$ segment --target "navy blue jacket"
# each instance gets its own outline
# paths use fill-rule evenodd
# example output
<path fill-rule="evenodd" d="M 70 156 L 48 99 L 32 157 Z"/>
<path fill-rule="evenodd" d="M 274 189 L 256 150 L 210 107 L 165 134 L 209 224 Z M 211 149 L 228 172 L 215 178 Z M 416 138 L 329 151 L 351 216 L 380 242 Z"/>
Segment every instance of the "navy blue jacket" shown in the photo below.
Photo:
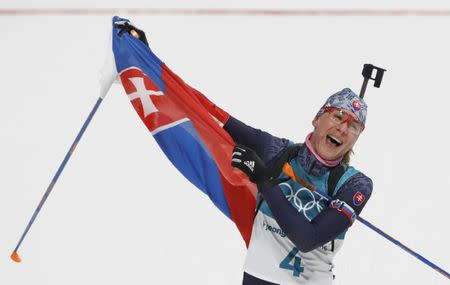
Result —
<path fill-rule="evenodd" d="M 298 249 L 304 252 L 310 251 L 334 239 L 340 234 L 344 232 L 352 224 L 352 220 L 342 212 L 333 207 L 329 207 L 323 210 L 313 219 L 309 221 L 301 214 L 297 211 L 285 197 L 278 185 L 273 186 L 263 186 L 259 189 L 263 197 L 266 201 L 277 222 L 292 242 L 296 245 Z M 235 118 L 231 117 L 223 127 L 230 135 L 236 143 L 246 146 L 254 150 L 269 168 L 273 164 L 277 155 L 288 146 L 289 140 L 273 136 L 266 132 L 251 127 L 246 125 Z M 347 180 L 336 194 L 331 198 L 345 202 L 352 207 L 358 216 L 371 196 L 373 185 L 370 178 L 359 172 Z M 316 176 L 321 176 L 331 169 L 320 162 L 311 152 L 305 144 L 303 144 L 298 154 L 300 162 L 307 173 Z M 358 192 L 366 197 L 364 202 L 355 204 L 353 199 Z"/>

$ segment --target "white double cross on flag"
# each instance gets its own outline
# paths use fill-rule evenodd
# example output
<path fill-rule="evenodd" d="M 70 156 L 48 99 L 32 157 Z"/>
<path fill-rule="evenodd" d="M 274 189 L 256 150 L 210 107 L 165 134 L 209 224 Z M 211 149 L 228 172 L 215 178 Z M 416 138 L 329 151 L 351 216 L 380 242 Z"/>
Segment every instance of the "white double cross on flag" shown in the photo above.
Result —
<path fill-rule="evenodd" d="M 139 98 L 142 104 L 144 112 L 144 117 L 146 117 L 151 114 L 157 112 L 158 112 L 158 110 L 152 101 L 150 96 L 152 95 L 161 96 L 165 94 L 161 91 L 150 90 L 146 89 L 144 82 L 144 78 L 142 77 L 131 77 L 133 78 L 129 78 L 129 79 L 135 87 L 136 91 L 128 95 L 130 100 L 131 101 L 135 99 Z"/>

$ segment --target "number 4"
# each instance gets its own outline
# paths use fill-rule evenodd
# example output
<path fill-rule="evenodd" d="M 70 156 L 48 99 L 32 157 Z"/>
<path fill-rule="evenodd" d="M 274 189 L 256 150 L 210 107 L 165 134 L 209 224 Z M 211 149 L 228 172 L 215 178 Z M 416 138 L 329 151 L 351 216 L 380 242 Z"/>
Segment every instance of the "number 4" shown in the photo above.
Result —
<path fill-rule="evenodd" d="M 296 248 L 293 248 L 285 259 L 280 263 L 279 267 L 283 269 L 292 270 L 293 272 L 293 276 L 298 277 L 299 277 L 302 272 L 304 271 L 304 267 L 300 267 L 301 262 L 301 258 L 295 255 L 300 251 Z"/>

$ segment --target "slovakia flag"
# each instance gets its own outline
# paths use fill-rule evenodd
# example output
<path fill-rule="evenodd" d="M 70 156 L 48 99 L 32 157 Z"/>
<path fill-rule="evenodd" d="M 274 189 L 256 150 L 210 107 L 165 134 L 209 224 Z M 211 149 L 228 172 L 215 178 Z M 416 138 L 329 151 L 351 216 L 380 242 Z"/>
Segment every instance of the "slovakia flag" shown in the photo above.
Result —
<path fill-rule="evenodd" d="M 119 30 L 114 24 L 118 21 L 129 21 L 115 16 L 112 21 L 112 44 L 113 58 L 110 65 L 109 84 L 118 76 L 130 101 L 139 117 L 153 136 L 167 157 L 180 172 L 192 183 L 209 197 L 216 207 L 236 224 L 247 246 L 250 239 L 256 200 L 256 187 L 241 172 L 232 168 L 230 163 L 234 141 L 222 127 L 229 118 L 229 114 L 215 105 L 198 91 L 187 84 L 167 67 L 145 44 L 127 33 L 118 36 Z M 109 86 L 104 87 L 106 93 Z"/>

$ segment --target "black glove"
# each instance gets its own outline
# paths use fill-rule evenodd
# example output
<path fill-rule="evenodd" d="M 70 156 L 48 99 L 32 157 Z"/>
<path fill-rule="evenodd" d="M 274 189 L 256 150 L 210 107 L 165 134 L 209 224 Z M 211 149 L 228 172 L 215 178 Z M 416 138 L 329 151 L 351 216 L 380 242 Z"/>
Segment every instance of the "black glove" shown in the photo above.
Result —
<path fill-rule="evenodd" d="M 233 150 L 232 159 L 231 165 L 241 170 L 248 176 L 250 181 L 257 184 L 259 192 L 266 188 L 270 188 L 281 183 L 286 181 L 290 179 L 289 177 L 283 178 L 278 178 L 281 169 L 267 169 L 264 163 L 256 153 L 256 152 L 249 148 L 241 145 L 237 145 Z M 271 176 L 275 174 L 275 178 Z"/>
<path fill-rule="evenodd" d="M 118 34 L 119 37 L 123 35 L 122 34 L 126 32 L 132 34 L 130 33 L 133 29 L 139 36 L 139 40 L 141 40 L 148 48 L 149 46 L 145 33 L 141 30 L 137 28 L 128 22 L 126 21 L 118 21 L 114 23 L 120 30 Z"/>
<path fill-rule="evenodd" d="M 262 182 L 270 178 L 269 173 L 264 163 L 256 153 L 256 152 L 251 149 L 241 145 L 236 145 L 233 150 L 232 158 L 231 163 L 232 166 L 239 169 L 245 173 L 248 177 L 250 181 L 257 184 Z"/>

